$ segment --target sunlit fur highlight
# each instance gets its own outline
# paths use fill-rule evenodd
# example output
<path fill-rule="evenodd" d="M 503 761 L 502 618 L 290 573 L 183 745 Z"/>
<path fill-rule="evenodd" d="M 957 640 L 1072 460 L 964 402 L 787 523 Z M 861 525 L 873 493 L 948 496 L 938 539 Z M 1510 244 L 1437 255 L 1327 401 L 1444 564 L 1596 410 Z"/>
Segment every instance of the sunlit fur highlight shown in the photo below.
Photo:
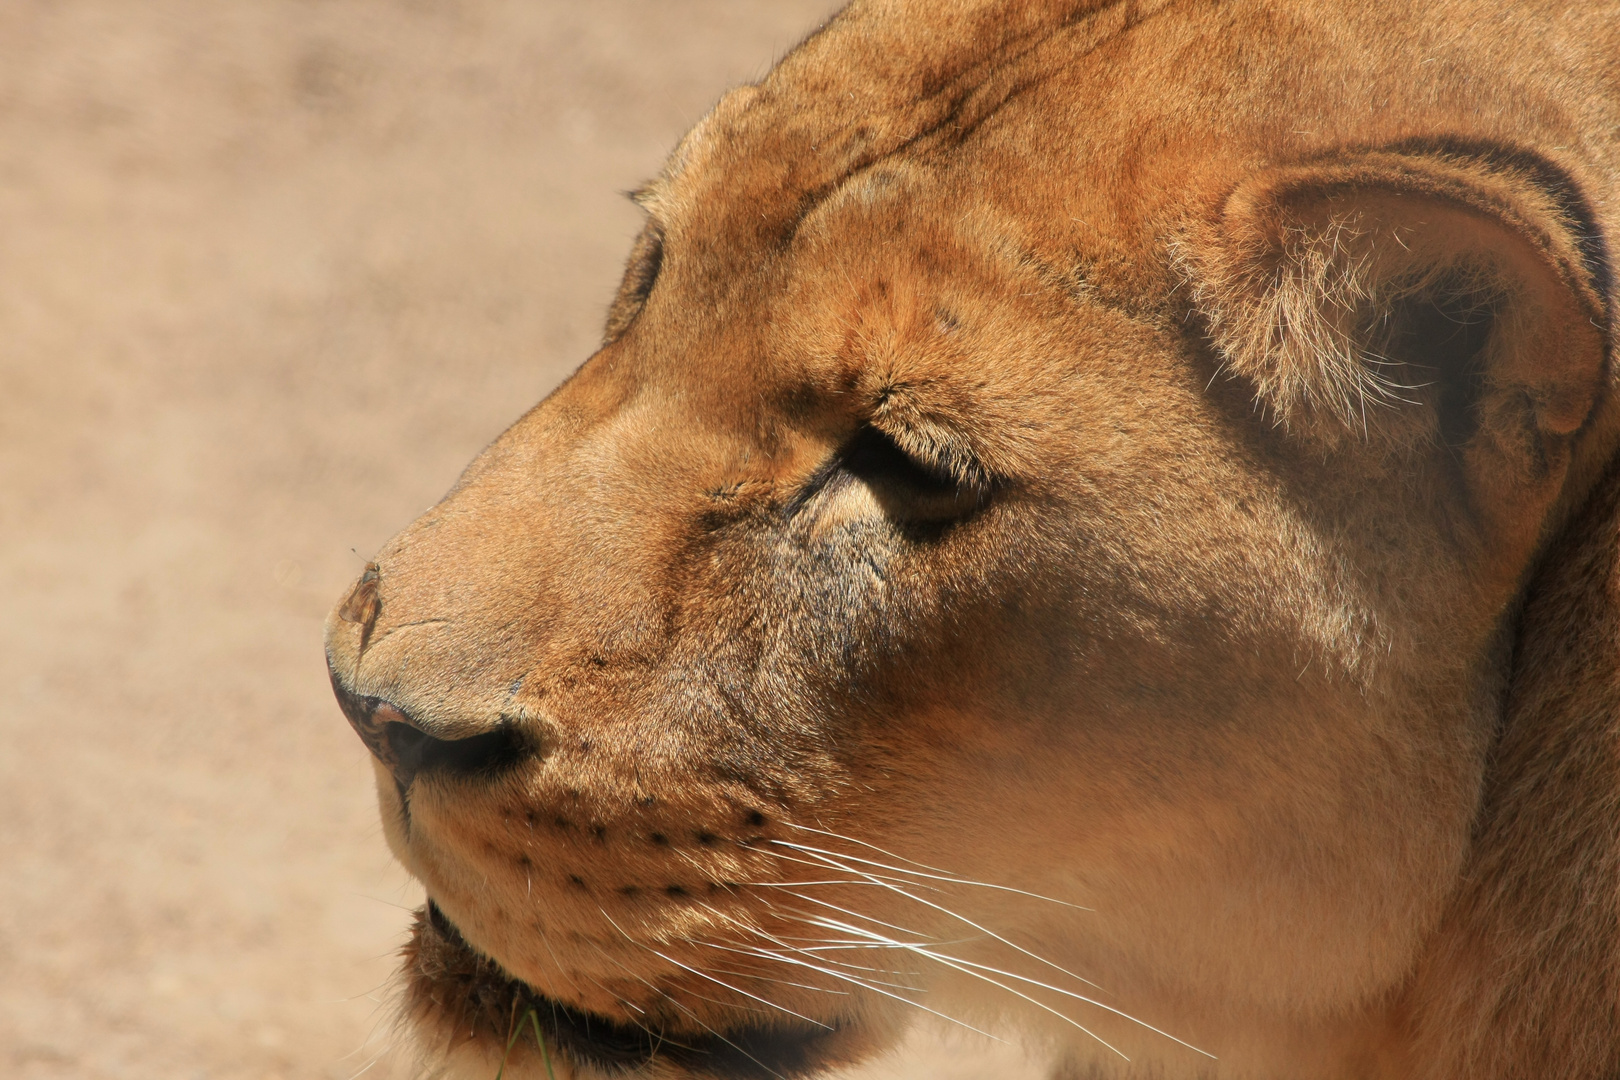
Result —
<path fill-rule="evenodd" d="M 738 1080 L 809 1077 L 886 1052 L 918 1021 L 1040 1047 L 1062 1080 L 1441 1080 L 1620 1076 L 1620 663 L 1620 433 L 1613 240 L 1620 226 L 1620 7 L 1595 4 L 862 0 L 697 124 L 637 199 L 649 214 L 594 358 L 478 456 L 443 501 L 389 543 L 328 624 L 328 660 L 343 709 L 374 754 L 387 841 L 431 897 L 405 954 L 404 1007 L 432 1074 L 475 1080 L 544 1074 L 532 1015 L 561 1077 Z"/>

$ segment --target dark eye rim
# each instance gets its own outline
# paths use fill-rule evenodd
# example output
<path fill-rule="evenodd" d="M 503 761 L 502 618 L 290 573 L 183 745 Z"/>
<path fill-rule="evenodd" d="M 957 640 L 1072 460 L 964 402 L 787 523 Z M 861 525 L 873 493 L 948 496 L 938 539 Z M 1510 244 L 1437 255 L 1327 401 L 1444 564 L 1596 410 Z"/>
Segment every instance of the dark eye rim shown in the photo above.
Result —
<path fill-rule="evenodd" d="M 867 484 L 892 519 L 901 524 L 942 525 L 969 518 L 986 504 L 996 485 L 986 477 L 960 475 L 940 463 L 923 459 L 901 447 L 893 436 L 869 423 L 855 432 L 808 481 L 787 508 L 791 516 L 818 494 L 849 480 Z"/>
<path fill-rule="evenodd" d="M 963 486 L 959 479 L 939 464 L 922 460 L 907 452 L 888 434 L 871 425 L 864 425 L 840 450 L 837 456 L 838 465 L 847 472 L 863 480 L 882 480 L 903 485 L 917 492 L 930 495 L 956 495 Z"/>

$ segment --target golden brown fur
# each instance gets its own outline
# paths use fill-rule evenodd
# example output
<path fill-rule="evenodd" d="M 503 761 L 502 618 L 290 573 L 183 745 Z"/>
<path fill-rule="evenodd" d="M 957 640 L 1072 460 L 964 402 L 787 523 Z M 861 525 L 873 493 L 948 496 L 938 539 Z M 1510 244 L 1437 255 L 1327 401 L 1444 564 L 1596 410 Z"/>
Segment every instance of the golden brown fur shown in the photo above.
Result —
<path fill-rule="evenodd" d="M 329 623 L 328 656 L 345 711 L 376 754 L 388 839 L 433 898 L 407 954 L 408 1007 L 430 1053 L 479 1077 L 532 1008 L 560 1074 L 750 1077 L 801 1074 L 877 1052 L 923 1010 L 1051 1043 L 1067 1077 L 1602 1077 L 1620 1075 L 1620 580 L 1614 235 L 1620 223 L 1620 6 L 1593 4 L 875 0 L 855 3 L 756 85 L 725 96 L 639 197 L 649 213 L 597 356 L 474 462 L 445 500 L 389 544 Z M 515 1067 L 542 1075 L 533 1038 L 519 1042 Z"/>

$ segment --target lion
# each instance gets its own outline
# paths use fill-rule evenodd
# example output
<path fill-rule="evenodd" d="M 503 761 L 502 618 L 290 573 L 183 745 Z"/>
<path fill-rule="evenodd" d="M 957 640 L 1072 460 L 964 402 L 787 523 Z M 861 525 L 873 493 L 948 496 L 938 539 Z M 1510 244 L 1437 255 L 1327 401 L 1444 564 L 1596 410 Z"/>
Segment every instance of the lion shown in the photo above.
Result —
<path fill-rule="evenodd" d="M 386 838 L 429 897 L 404 952 L 404 1009 L 439 1075 L 740 1079 L 814 1076 L 885 1052 L 918 1017 L 1050 1047 L 1063 1078 L 1583 1078 L 1620 1076 L 1620 442 L 1614 235 L 1620 228 L 1620 4 L 1288 0 L 857 0 L 752 85 L 727 93 L 635 198 L 647 212 L 597 354 L 475 459 L 444 499 L 386 545 L 327 622 L 326 654 L 341 707 L 373 755 Z"/>

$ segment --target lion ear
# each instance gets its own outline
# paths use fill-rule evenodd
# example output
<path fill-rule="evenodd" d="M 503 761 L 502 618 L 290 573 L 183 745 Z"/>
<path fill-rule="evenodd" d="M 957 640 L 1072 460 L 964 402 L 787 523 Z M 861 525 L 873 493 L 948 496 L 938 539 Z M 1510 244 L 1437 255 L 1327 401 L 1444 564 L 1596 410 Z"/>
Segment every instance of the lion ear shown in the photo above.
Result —
<path fill-rule="evenodd" d="M 1549 182 L 1550 168 L 1449 154 L 1366 152 L 1323 162 L 1269 169 L 1239 185 L 1187 244 L 1198 304 L 1228 372 L 1249 381 L 1270 416 L 1291 432 L 1332 445 L 1348 438 L 1461 446 L 1484 440 L 1529 469 L 1549 438 L 1566 437 L 1581 427 L 1593 409 L 1605 376 L 1605 309 L 1593 253 L 1583 247 L 1592 232 L 1569 185 Z"/>
<path fill-rule="evenodd" d="M 1411 975 L 1396 1012 L 1413 1048 L 1402 1076 L 1536 1076 L 1607 1076 L 1620 1075 L 1615 987 L 1620 985 L 1620 851 L 1620 661 L 1620 403 L 1610 386 L 1612 268 L 1595 220 L 1566 176 L 1521 155 L 1371 153 L 1331 163 L 1275 169 L 1238 186 L 1185 246 L 1199 306 L 1226 370 L 1250 383 L 1266 410 L 1293 435 L 1328 448 L 1379 442 L 1398 453 L 1447 444 L 1438 458 L 1461 470 L 1481 512 L 1526 523 L 1534 563 L 1524 576 L 1502 696 L 1502 719 L 1460 884 Z"/>

